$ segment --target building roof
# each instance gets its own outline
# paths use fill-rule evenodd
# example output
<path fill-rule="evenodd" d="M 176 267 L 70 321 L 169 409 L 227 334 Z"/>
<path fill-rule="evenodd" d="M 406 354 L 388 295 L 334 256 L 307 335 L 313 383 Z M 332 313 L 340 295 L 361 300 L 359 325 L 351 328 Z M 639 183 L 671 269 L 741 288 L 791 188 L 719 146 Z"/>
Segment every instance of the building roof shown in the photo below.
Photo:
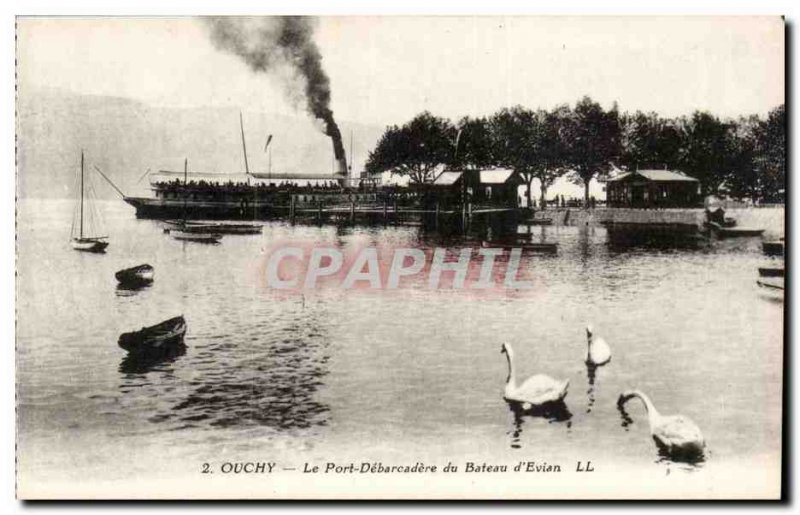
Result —
<path fill-rule="evenodd" d="M 514 171 L 510 169 L 499 169 L 483 170 L 480 171 L 480 182 L 483 184 L 505 184 L 514 173 Z"/>
<path fill-rule="evenodd" d="M 441 186 L 450 186 L 456 183 L 462 176 L 463 172 L 459 171 L 445 171 L 440 173 L 433 182 L 434 185 Z"/>
<path fill-rule="evenodd" d="M 607 181 L 610 182 L 615 182 L 625 180 L 628 178 L 638 175 L 643 177 L 650 181 L 665 182 L 699 182 L 698 179 L 688 176 L 678 172 L 666 170 L 638 170 L 628 172 Z"/>

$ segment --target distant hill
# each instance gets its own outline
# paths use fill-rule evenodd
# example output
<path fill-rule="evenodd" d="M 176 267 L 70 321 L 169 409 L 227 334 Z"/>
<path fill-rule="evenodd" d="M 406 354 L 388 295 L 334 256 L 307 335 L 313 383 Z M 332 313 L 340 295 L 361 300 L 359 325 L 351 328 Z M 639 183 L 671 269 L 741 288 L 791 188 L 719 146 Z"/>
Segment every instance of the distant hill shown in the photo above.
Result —
<path fill-rule="evenodd" d="M 148 179 L 137 182 L 147 169 L 182 171 L 184 158 L 188 158 L 190 171 L 240 173 L 245 171 L 239 126 L 239 110 L 234 108 L 162 108 L 123 98 L 81 95 L 55 90 L 19 92 L 17 108 L 17 192 L 20 198 L 71 198 L 82 149 L 86 152 L 87 170 L 97 165 L 127 194 L 148 194 Z M 263 149 L 268 134 L 272 134 L 272 172 L 326 173 L 332 170 L 332 143 L 303 112 L 294 117 L 247 110 L 244 106 L 243 112 L 250 170 L 267 172 L 268 158 Z M 350 134 L 352 129 L 356 158 L 353 168 L 358 172 L 362 170 L 369 150 L 373 149 L 384 128 L 339 120 L 346 150 L 350 152 Z M 113 198 L 117 194 L 96 176 L 93 181 L 101 198 Z"/>

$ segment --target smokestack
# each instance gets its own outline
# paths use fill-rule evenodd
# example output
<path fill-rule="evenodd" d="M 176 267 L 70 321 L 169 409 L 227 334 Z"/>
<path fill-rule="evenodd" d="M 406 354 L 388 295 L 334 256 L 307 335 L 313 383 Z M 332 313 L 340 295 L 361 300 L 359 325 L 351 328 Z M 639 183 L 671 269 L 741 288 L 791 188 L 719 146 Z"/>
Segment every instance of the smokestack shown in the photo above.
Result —
<path fill-rule="evenodd" d="M 347 175 L 347 164 L 341 134 L 330 107 L 331 92 L 329 79 L 322 66 L 322 56 L 313 38 L 313 18 L 291 16 L 285 17 L 243 18 L 235 17 L 212 17 L 207 19 L 212 41 L 217 48 L 240 57 L 255 72 L 269 73 L 277 66 L 288 66 L 296 72 L 286 79 L 286 74 L 279 74 L 284 80 L 283 87 L 289 98 L 298 103 L 297 92 L 301 91 L 307 112 L 322 123 L 323 132 L 331 138 L 337 167 L 337 174 Z"/>

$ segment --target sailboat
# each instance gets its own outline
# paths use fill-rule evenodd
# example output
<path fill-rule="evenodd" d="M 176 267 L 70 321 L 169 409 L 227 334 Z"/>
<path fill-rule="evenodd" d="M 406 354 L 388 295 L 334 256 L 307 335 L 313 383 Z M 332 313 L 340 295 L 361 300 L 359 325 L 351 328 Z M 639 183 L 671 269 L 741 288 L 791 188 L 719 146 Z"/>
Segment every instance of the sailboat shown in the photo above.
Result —
<path fill-rule="evenodd" d="M 182 220 L 169 229 L 171 236 L 177 240 L 198 242 L 201 243 L 218 243 L 222 236 L 221 234 L 215 232 L 211 232 L 211 227 L 200 224 L 189 224 L 186 220 L 186 199 L 188 195 L 187 187 L 188 165 L 188 159 L 186 159 L 184 166 L 184 189 L 183 196 L 184 200 Z"/>
<path fill-rule="evenodd" d="M 107 236 L 102 236 L 92 235 L 92 230 L 85 230 L 84 225 L 86 221 L 84 216 L 85 210 L 84 154 L 82 150 L 81 155 L 80 182 L 80 207 L 77 214 L 77 219 L 78 233 L 76 237 L 75 232 L 75 218 L 73 221 L 71 239 L 71 244 L 74 250 L 98 253 L 103 253 L 108 245 Z M 93 207 L 90 204 L 89 208 Z"/>

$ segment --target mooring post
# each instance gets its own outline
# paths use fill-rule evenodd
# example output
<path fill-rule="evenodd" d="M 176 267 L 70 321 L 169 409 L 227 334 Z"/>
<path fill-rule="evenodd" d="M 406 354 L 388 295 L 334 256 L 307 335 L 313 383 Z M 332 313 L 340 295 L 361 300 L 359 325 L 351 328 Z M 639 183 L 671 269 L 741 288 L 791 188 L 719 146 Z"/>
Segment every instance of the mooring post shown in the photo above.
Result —
<path fill-rule="evenodd" d="M 293 193 L 290 198 L 290 220 L 293 224 L 295 220 L 295 196 Z"/>
<path fill-rule="evenodd" d="M 317 212 L 318 216 L 318 222 L 321 223 L 322 223 L 322 202 L 318 200 L 318 208 Z"/>
<path fill-rule="evenodd" d="M 438 199 L 435 205 L 435 226 L 438 230 L 439 227 L 440 215 L 440 205 Z"/>
<path fill-rule="evenodd" d="M 386 199 L 384 197 L 383 208 L 383 213 L 384 223 L 386 223 L 388 215 L 388 204 Z"/>
<path fill-rule="evenodd" d="M 351 199 L 350 214 L 350 219 L 351 223 L 354 223 L 355 219 L 355 199 Z"/>

